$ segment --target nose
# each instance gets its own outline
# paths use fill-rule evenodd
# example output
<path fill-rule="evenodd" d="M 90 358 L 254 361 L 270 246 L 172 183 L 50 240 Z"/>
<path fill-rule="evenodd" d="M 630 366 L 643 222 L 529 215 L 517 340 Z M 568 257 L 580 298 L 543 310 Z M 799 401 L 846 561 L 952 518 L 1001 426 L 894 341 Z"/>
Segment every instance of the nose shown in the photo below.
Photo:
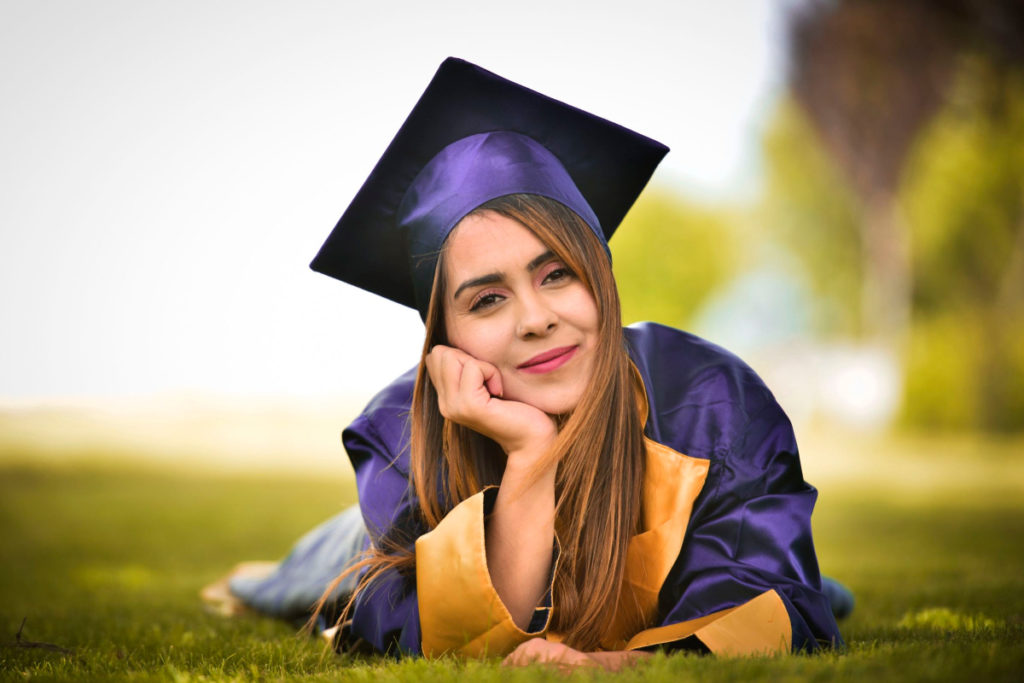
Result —
<path fill-rule="evenodd" d="M 555 329 L 558 323 L 558 316 L 545 299 L 537 293 L 533 293 L 519 299 L 520 307 L 517 325 L 517 334 L 520 338 L 541 337 L 548 335 Z"/>

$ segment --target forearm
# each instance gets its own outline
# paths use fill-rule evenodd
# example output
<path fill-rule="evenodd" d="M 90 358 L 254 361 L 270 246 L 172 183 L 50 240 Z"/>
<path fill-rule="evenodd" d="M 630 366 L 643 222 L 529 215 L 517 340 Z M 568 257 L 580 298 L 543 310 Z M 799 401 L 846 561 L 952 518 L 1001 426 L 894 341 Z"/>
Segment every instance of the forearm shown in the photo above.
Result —
<path fill-rule="evenodd" d="M 555 469 L 553 465 L 537 477 L 528 467 L 519 464 L 510 456 L 497 496 L 492 513 L 486 523 L 486 555 L 492 584 L 518 627 L 524 630 L 528 628 L 535 607 L 548 589 L 554 536 L 554 481 Z"/>

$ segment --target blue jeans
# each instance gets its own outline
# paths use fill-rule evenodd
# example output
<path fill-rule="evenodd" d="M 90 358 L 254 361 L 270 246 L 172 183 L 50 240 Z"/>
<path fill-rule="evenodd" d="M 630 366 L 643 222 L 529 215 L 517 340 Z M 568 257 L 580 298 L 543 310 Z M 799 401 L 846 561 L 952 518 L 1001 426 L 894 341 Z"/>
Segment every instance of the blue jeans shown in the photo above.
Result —
<path fill-rule="evenodd" d="M 301 537 L 286 557 L 270 575 L 262 578 L 239 576 L 229 579 L 230 591 L 248 606 L 268 615 L 298 622 L 308 619 L 314 605 L 321 597 L 330 583 L 362 553 L 369 545 L 365 526 L 358 506 L 353 506 L 321 524 Z M 333 590 L 329 603 L 337 604 L 353 591 L 358 581 L 358 572 L 354 572 Z"/>

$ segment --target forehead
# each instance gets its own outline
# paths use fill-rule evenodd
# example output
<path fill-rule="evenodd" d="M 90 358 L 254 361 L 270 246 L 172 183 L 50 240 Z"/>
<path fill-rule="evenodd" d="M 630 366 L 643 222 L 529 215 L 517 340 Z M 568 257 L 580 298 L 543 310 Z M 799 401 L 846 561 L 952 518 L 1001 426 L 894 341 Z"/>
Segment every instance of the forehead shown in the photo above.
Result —
<path fill-rule="evenodd" d="M 446 241 L 445 265 L 449 281 L 456 286 L 465 279 L 497 272 L 507 272 L 516 268 L 524 268 L 533 259 L 549 249 L 534 233 L 517 221 L 492 211 L 487 211 L 465 217 L 453 230 Z"/>

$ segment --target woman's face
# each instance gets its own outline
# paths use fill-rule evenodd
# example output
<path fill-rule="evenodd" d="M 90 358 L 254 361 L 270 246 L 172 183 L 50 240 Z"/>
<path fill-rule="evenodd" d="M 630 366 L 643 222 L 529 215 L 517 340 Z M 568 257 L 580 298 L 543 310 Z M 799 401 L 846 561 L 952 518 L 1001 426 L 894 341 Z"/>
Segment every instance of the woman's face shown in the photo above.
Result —
<path fill-rule="evenodd" d="M 576 407 L 591 378 L 598 338 L 599 323 L 596 302 L 588 289 L 544 243 L 517 221 L 490 211 L 465 217 L 448 237 L 445 258 L 447 291 L 444 306 L 446 331 L 449 343 L 476 358 L 495 365 L 502 377 L 504 399 L 525 402 L 550 414 L 565 414 Z"/>

